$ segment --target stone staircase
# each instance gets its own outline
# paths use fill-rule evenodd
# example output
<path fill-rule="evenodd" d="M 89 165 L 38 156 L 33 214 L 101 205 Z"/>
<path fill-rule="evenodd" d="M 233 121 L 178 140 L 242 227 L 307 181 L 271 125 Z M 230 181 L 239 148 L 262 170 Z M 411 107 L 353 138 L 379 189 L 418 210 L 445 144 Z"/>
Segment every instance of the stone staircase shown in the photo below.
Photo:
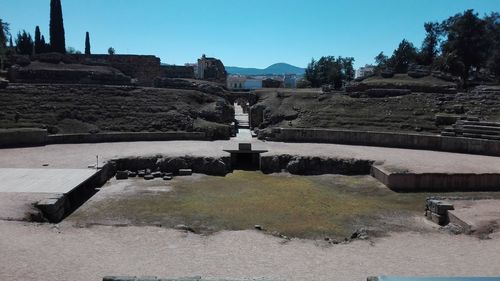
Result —
<path fill-rule="evenodd" d="M 441 133 L 442 136 L 460 137 L 475 138 L 485 139 L 492 140 L 496 140 L 500 141 L 500 122 L 496 122 L 480 121 L 475 118 L 469 118 L 466 120 L 458 120 L 455 124 L 450 127 L 446 127 Z"/>

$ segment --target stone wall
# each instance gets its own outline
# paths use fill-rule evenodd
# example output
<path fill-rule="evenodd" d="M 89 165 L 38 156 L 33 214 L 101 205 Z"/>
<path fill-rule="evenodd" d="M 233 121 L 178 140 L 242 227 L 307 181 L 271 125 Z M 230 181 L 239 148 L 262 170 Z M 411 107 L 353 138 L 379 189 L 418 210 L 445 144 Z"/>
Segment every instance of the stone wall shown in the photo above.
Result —
<path fill-rule="evenodd" d="M 273 128 L 271 133 L 259 132 L 259 138 L 263 138 L 274 141 L 293 142 L 337 143 L 337 144 L 360 145 L 390 147 L 453 152 L 496 156 L 500 156 L 500 141 L 454 137 L 446 137 L 438 135 L 429 135 L 402 133 L 360 131 L 328 129 L 278 128 Z"/>
<path fill-rule="evenodd" d="M 286 171 L 292 174 L 303 175 L 339 174 L 346 175 L 366 175 L 370 173 L 371 167 L 374 161 L 357 159 L 344 159 L 304 156 L 282 155 L 276 155 L 272 156 L 261 156 L 260 163 L 260 168 L 263 173 L 278 173 L 284 171 Z"/>
<path fill-rule="evenodd" d="M 154 141 L 188 140 L 205 140 L 207 135 L 203 132 L 118 132 L 114 133 L 83 134 L 63 134 L 49 135 L 47 138 L 47 144 L 87 143 L 116 142 Z"/>
<path fill-rule="evenodd" d="M 7 147 L 33 146 L 42 146 L 46 144 L 48 135 L 47 130 L 32 128 L 21 128 L 17 129 L 0 129 L 0 148 Z"/>
<path fill-rule="evenodd" d="M 31 146 L 42 146 L 50 144 L 90 143 L 113 142 L 157 141 L 188 140 L 209 140 L 206 132 L 184 132 L 180 131 L 164 132 L 122 132 L 90 134 L 64 134 L 48 135 L 47 130 L 43 129 L 30 128 L 22 129 L 0 129 L 0 148 Z"/>
<path fill-rule="evenodd" d="M 126 170 L 136 172 L 140 170 L 150 169 L 152 171 L 159 171 L 163 172 L 176 173 L 181 169 L 191 169 L 193 173 L 198 173 L 217 176 L 224 176 L 232 171 L 230 156 L 217 158 L 212 157 L 194 156 L 171 157 L 165 156 L 157 156 L 155 157 L 138 157 L 114 159 L 111 161 L 116 166 L 117 170 L 123 171 Z"/>
<path fill-rule="evenodd" d="M 162 74 L 160 66 L 160 58 L 150 55 L 82 55 L 75 54 L 70 56 L 75 63 L 79 63 L 89 65 L 107 65 L 117 69 L 131 77 L 137 79 L 137 84 L 143 86 L 153 86 L 154 79 Z"/>
<path fill-rule="evenodd" d="M 373 165 L 371 172 L 372 176 L 384 184 L 389 188 L 395 191 L 402 192 L 422 192 L 426 191 L 431 192 L 454 192 L 465 191 L 469 192 L 476 191 L 500 191 L 500 174 L 483 174 L 461 173 L 456 174 L 436 173 L 396 173 L 390 172 L 379 166 Z"/>
<path fill-rule="evenodd" d="M 105 165 L 88 179 L 81 183 L 66 194 L 58 194 L 50 198 L 39 201 L 36 206 L 42 213 L 45 220 L 54 223 L 58 223 L 73 212 L 82 205 L 97 192 L 97 188 L 101 187 L 111 178 L 115 175 L 116 171 L 115 163 L 112 162 Z"/>
<path fill-rule="evenodd" d="M 172 78 L 184 78 L 193 79 L 195 78 L 194 69 L 192 66 L 186 66 L 166 65 L 162 65 L 161 68 L 161 77 Z"/>

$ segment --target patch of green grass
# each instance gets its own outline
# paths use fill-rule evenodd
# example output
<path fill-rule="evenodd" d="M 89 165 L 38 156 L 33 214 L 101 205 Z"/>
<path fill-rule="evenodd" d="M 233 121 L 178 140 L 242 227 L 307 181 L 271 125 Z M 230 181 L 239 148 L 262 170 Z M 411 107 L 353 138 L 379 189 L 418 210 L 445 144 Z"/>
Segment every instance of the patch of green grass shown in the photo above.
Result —
<path fill-rule="evenodd" d="M 236 171 L 224 177 L 204 176 L 197 180 L 179 179 L 174 182 L 172 191 L 157 193 L 140 192 L 88 202 L 88 206 L 77 211 L 70 219 L 76 221 L 80 224 L 116 221 L 125 221 L 135 225 L 159 225 L 170 227 L 180 224 L 187 225 L 199 231 L 208 233 L 221 230 L 236 230 L 251 229 L 257 224 L 261 225 L 269 232 L 275 232 L 289 236 L 305 238 L 345 237 L 361 226 L 379 226 L 382 219 L 385 226 L 389 226 L 392 217 L 409 217 L 414 214 L 422 212 L 426 194 L 398 194 L 388 189 L 369 176 L 349 176 L 327 175 L 319 176 L 265 175 L 259 172 Z M 158 185 L 165 185 L 164 181 L 158 181 Z"/>

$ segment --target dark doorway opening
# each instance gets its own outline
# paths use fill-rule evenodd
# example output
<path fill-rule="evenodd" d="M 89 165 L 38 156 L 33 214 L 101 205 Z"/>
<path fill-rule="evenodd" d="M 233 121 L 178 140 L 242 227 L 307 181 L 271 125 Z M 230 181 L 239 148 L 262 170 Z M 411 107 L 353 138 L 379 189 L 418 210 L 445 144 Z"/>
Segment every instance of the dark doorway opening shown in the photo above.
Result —
<path fill-rule="evenodd" d="M 231 153 L 231 164 L 234 170 L 244 170 L 253 171 L 260 170 L 260 153 Z"/>

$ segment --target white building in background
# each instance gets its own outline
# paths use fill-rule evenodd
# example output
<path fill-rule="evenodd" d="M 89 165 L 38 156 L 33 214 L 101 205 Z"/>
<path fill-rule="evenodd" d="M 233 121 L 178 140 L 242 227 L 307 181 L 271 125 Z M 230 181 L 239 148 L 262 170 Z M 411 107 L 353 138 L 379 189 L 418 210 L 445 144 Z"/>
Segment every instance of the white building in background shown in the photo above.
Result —
<path fill-rule="evenodd" d="M 355 77 L 355 78 L 359 78 L 367 76 L 374 74 L 375 70 L 375 66 L 366 64 L 368 65 L 363 66 L 365 67 L 360 67 L 360 68 L 356 70 Z"/>
<path fill-rule="evenodd" d="M 243 90 L 250 90 L 261 89 L 262 87 L 262 83 L 263 79 L 259 77 L 250 77 L 239 75 L 230 75 L 227 79 L 227 86 L 229 89 L 236 90 L 242 89 Z"/>
<path fill-rule="evenodd" d="M 262 82 L 263 80 L 259 78 L 248 78 L 244 81 L 243 88 L 246 89 L 253 90 L 257 89 L 261 89 L 262 87 Z"/>

